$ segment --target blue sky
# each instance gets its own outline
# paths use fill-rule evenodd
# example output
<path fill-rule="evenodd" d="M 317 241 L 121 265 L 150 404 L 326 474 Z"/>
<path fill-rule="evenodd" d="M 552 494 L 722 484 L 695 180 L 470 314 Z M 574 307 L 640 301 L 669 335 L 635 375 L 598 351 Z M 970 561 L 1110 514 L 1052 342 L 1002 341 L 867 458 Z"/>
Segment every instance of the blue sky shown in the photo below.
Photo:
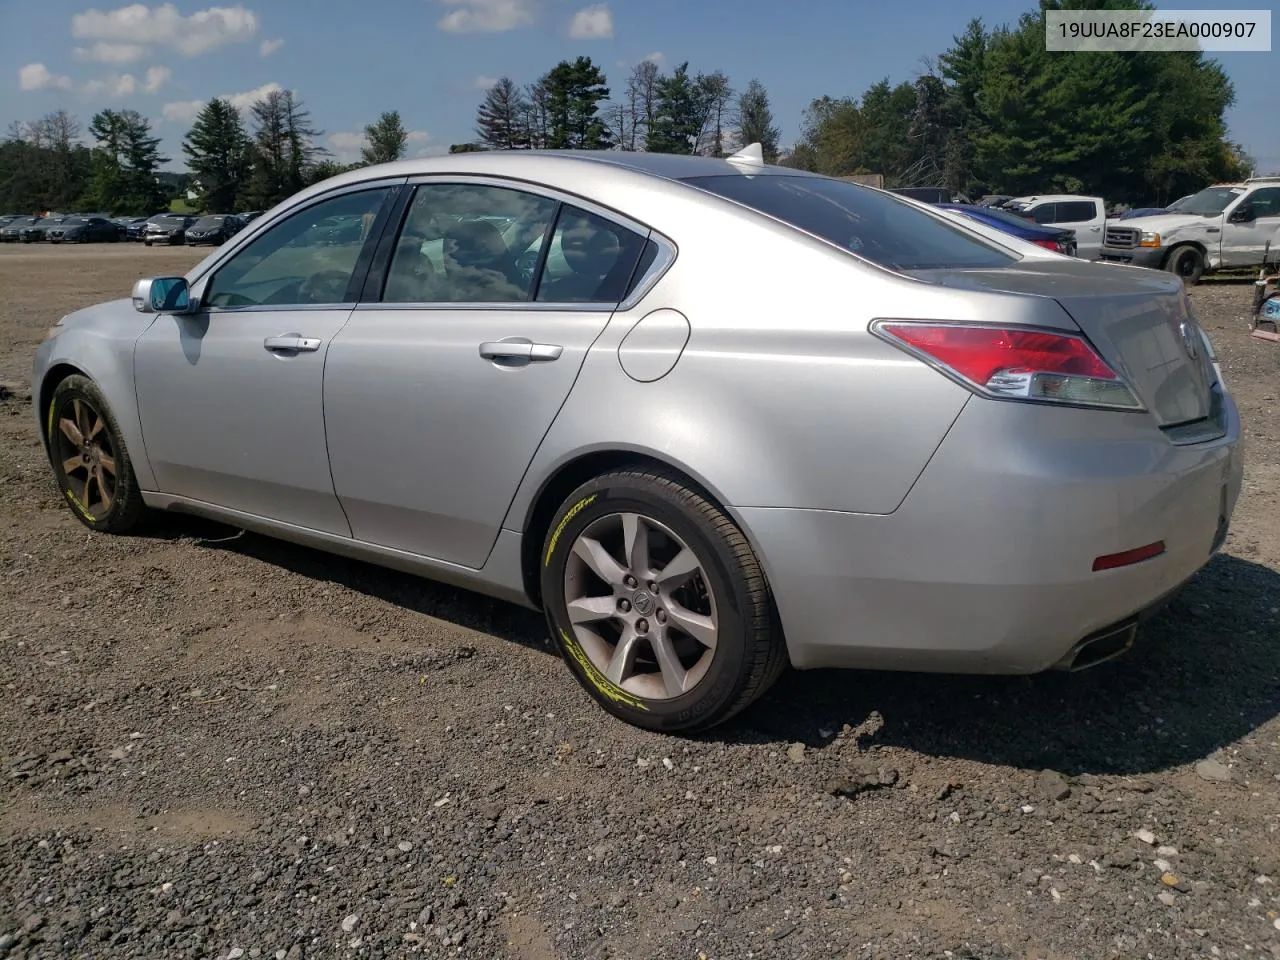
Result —
<path fill-rule="evenodd" d="M 444 152 L 450 143 L 469 140 L 483 86 L 505 73 L 521 84 L 534 79 L 562 59 L 586 54 L 604 69 L 616 93 L 635 63 L 652 56 L 666 70 L 688 59 L 692 71 L 724 70 L 739 89 L 753 76 L 766 84 L 785 143 L 795 140 L 806 104 L 819 95 L 858 95 L 877 79 L 910 80 L 922 70 L 921 58 L 944 51 L 969 18 L 979 12 L 988 25 L 1015 21 L 1035 0 L 917 0 L 875 5 L 854 0 L 581 0 L 231 0 L 91 6 L 92 0 L 5 0 L 0 15 L 0 124 L 30 119 L 64 106 L 85 123 L 102 106 L 132 107 L 152 118 L 174 169 L 182 166 L 180 142 L 196 109 L 210 96 L 233 95 L 243 103 L 272 84 L 298 91 L 328 147 L 342 160 L 358 155 L 359 131 L 384 109 L 398 109 L 411 136 L 412 153 Z M 1259 161 L 1259 172 L 1280 171 L 1280 124 L 1276 124 L 1275 77 L 1280 75 L 1280 52 L 1216 54 L 1237 88 L 1237 102 L 1228 115 L 1232 135 Z M 1240 9 L 1242 3 L 1198 0 L 1194 8 Z"/>

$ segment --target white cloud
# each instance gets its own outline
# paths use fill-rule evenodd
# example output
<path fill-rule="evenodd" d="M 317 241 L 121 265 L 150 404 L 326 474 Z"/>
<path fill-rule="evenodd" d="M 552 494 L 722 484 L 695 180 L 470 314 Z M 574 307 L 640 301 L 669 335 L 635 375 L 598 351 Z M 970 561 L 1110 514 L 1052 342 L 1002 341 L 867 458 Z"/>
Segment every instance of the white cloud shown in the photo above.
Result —
<path fill-rule="evenodd" d="M 472 32 L 504 32 L 534 23 L 534 0 L 440 0 L 444 5 L 455 8 L 437 21 L 438 28 L 447 32 L 461 33 Z"/>
<path fill-rule="evenodd" d="M 73 83 L 69 76 L 53 74 L 43 63 L 33 63 L 21 67 L 19 71 L 20 88 L 25 91 L 35 91 L 45 89 L 71 90 Z"/>
<path fill-rule="evenodd" d="M 600 3 L 578 10 L 571 19 L 568 36 L 575 39 L 605 39 L 612 38 L 614 34 L 613 18 L 607 3 Z"/>
<path fill-rule="evenodd" d="M 327 137 L 325 143 L 339 163 L 352 163 L 361 159 L 361 151 L 367 142 L 364 132 L 334 132 Z M 426 131 L 415 130 L 406 132 L 407 156 L 418 157 L 433 155 L 440 150 L 437 146 L 429 145 L 430 137 Z"/>
<path fill-rule="evenodd" d="M 77 59 L 113 64 L 122 64 L 131 63 L 141 59 L 147 52 L 144 46 L 131 43 L 113 43 L 98 41 L 88 48 L 82 47 L 75 48 L 74 54 Z"/>
<path fill-rule="evenodd" d="M 144 88 L 147 93 L 155 93 L 171 78 L 172 73 L 171 69 L 165 66 L 156 66 L 148 69 L 145 76 L 145 83 Z"/>
<path fill-rule="evenodd" d="M 204 100 L 191 100 L 163 104 L 162 113 L 165 120 L 176 122 L 191 122 L 208 101 Z M 225 99 L 243 113 L 251 107 L 253 103 L 269 94 L 284 89 L 277 83 L 271 82 L 249 91 L 238 93 L 220 95 L 220 99 Z"/>
<path fill-rule="evenodd" d="M 475 88 L 479 90 L 488 91 L 498 82 L 498 78 L 485 75 L 481 75 L 476 78 L 474 82 Z"/>
<path fill-rule="evenodd" d="M 281 48 L 285 43 L 284 39 L 278 38 L 263 40 L 259 48 L 260 57 L 268 57 Z"/>
<path fill-rule="evenodd" d="M 647 61 L 657 64 L 661 64 L 665 59 L 665 54 L 661 52 L 653 52 L 642 58 L 642 62 Z"/>
<path fill-rule="evenodd" d="M 153 8 L 141 3 L 135 3 L 111 11 L 89 10 L 72 17 L 72 33 L 75 38 L 102 41 L 110 44 L 140 46 L 172 46 L 188 56 L 206 52 L 224 44 L 248 41 L 256 35 L 259 24 L 257 15 L 243 6 L 213 7 L 183 16 L 174 4 L 166 3 Z"/>

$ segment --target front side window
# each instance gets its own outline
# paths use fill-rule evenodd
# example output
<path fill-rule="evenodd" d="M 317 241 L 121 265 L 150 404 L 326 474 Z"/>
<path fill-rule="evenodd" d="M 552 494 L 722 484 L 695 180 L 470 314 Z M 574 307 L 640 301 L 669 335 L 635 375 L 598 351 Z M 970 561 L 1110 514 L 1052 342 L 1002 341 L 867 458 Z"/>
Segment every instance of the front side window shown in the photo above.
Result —
<path fill-rule="evenodd" d="M 750 177 L 739 175 L 719 175 L 686 179 L 690 185 L 744 205 L 818 237 L 884 267 L 896 270 L 911 270 L 1004 267 L 1020 259 L 1006 249 L 977 237 L 941 216 L 888 194 L 858 184 L 824 177 L 772 175 Z"/>
<path fill-rule="evenodd" d="M 237 251 L 211 278 L 203 299 L 207 306 L 224 307 L 271 305 L 309 305 L 353 302 L 356 298 L 348 293 L 357 262 L 374 226 L 380 208 L 393 188 L 385 187 L 344 194 L 321 201 L 287 217 Z"/>
<path fill-rule="evenodd" d="M 495 303 L 528 301 L 533 288 L 536 267 L 557 207 L 557 201 L 515 189 L 479 184 L 439 184 L 418 186 L 391 259 L 382 298 L 385 303 Z"/>
<path fill-rule="evenodd" d="M 1273 217 L 1280 216 L 1280 188 L 1274 187 L 1260 189 L 1249 195 L 1246 201 L 1252 209 L 1256 218 Z"/>

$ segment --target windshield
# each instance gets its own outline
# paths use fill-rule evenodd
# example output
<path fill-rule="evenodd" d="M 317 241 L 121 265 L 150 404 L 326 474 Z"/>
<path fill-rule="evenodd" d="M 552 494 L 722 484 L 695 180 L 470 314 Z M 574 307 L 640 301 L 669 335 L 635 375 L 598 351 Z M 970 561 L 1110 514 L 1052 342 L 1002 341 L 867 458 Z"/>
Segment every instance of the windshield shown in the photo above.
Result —
<path fill-rule="evenodd" d="M 1215 216 L 1221 214 L 1227 206 L 1244 192 L 1243 188 L 1237 187 L 1209 187 L 1185 199 L 1178 208 L 1178 213 L 1206 216 Z"/>
<path fill-rule="evenodd" d="M 168 228 L 185 226 L 187 222 L 186 218 L 176 217 L 159 217 L 151 219 L 151 223 L 159 226 Z"/>
<path fill-rule="evenodd" d="M 204 229 L 212 229 L 220 226 L 225 222 L 225 217 L 219 216 L 201 217 L 193 226 Z"/>
<path fill-rule="evenodd" d="M 690 185 L 744 205 L 818 237 L 884 267 L 901 271 L 956 268 L 997 268 L 1017 263 L 1018 257 L 909 202 L 862 185 L 825 177 L 721 175 L 686 179 Z"/>

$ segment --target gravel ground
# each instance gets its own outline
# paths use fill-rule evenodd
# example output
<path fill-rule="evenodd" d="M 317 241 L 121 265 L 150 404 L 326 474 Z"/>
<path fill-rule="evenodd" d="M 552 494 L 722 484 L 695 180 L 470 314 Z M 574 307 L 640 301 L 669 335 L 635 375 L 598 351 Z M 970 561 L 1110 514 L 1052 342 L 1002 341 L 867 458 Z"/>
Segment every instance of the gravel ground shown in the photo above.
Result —
<path fill-rule="evenodd" d="M 1246 417 L 1247 483 L 1226 548 L 1152 625 L 1129 658 L 1080 674 L 997 679 L 839 672 L 792 673 L 732 724 L 693 740 L 649 734 L 622 725 L 595 708 L 547 646 L 539 617 L 468 593 L 219 526 L 174 517 L 146 538 L 91 535 L 60 502 L 36 438 L 27 380 L 33 347 L 56 317 L 80 305 L 126 294 L 134 277 L 186 269 L 200 254 L 126 246 L 78 249 L 0 248 L 0 379 L 11 387 L 0 405 L 0 686 L 0 957 L 453 957 L 495 958 L 1063 958 L 1280 957 L 1280 518 L 1278 514 L 1280 347 L 1247 337 L 1248 284 L 1207 282 L 1192 293 Z"/>

